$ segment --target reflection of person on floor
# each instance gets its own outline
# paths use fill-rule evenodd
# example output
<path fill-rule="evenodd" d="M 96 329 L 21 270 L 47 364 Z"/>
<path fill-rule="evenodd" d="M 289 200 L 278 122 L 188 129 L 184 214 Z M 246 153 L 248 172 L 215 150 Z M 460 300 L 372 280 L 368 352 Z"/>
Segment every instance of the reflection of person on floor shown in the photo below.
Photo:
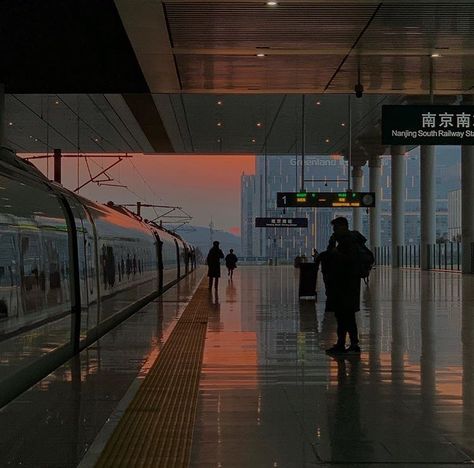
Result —
<path fill-rule="evenodd" d="M 361 419 L 360 384 L 362 370 L 361 365 L 360 356 L 355 355 L 348 358 L 337 357 L 337 386 L 333 410 L 328 413 L 330 417 L 332 462 L 350 463 L 354 458 L 354 456 L 360 456 L 361 445 L 364 449 L 364 459 L 373 460 L 373 452 L 369 444 L 367 444 L 367 436 L 364 434 Z"/>
<path fill-rule="evenodd" d="M 206 263 L 208 266 L 209 288 L 212 288 L 213 278 L 214 280 L 214 285 L 217 290 L 218 287 L 218 283 L 220 276 L 220 259 L 224 259 L 224 255 L 222 251 L 219 247 L 219 242 L 214 240 L 213 246 L 209 251 L 207 256 Z"/>
<path fill-rule="evenodd" d="M 230 281 L 227 283 L 226 292 L 226 302 L 231 303 L 235 303 L 236 301 L 236 297 L 237 291 L 232 281 Z"/>
<path fill-rule="evenodd" d="M 233 270 L 238 267 L 237 266 L 238 257 L 234 254 L 233 248 L 232 250 L 231 248 L 229 253 L 225 258 L 225 260 L 226 266 L 228 270 L 228 275 L 230 279 L 231 281 L 233 277 Z"/>
<path fill-rule="evenodd" d="M 325 351 L 329 354 L 352 353 L 360 353 L 357 327 L 355 313 L 360 310 L 360 284 L 358 247 L 356 242 L 355 235 L 360 234 L 349 230 L 347 218 L 339 217 L 331 221 L 334 233 L 327 250 L 324 254 L 321 262 L 326 288 L 327 301 L 326 310 L 334 312 L 337 320 L 337 344 Z M 345 345 L 347 333 L 352 344 L 346 349 Z"/>
<path fill-rule="evenodd" d="M 212 288 L 209 288 L 209 305 L 210 309 L 208 319 L 208 326 L 210 331 L 218 331 L 222 328 L 220 318 L 220 306 L 218 292 L 217 287 L 213 293 Z"/>

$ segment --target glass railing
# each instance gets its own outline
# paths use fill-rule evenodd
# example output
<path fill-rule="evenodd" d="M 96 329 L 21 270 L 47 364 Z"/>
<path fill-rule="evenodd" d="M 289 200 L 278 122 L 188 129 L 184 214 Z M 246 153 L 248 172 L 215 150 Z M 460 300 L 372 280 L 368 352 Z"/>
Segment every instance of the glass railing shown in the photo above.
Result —
<path fill-rule="evenodd" d="M 374 252 L 373 251 L 375 258 L 375 264 L 378 265 L 382 265 L 387 266 L 391 265 L 391 250 L 390 246 L 383 246 L 379 247 L 375 247 Z"/>
<path fill-rule="evenodd" d="M 432 270 L 439 270 L 460 271 L 462 262 L 462 244 L 459 242 L 448 242 L 446 243 L 440 243 L 427 246 L 428 252 L 428 268 Z"/>
<path fill-rule="evenodd" d="M 459 242 L 448 242 L 434 244 L 427 246 L 428 264 L 428 269 L 433 270 L 456 271 L 461 271 L 462 257 L 462 244 Z M 396 255 L 397 263 L 401 268 L 421 268 L 421 253 L 419 244 L 409 244 L 397 247 Z M 376 265 L 383 265 L 387 266 L 392 265 L 391 246 L 383 246 L 374 248 Z M 474 268 L 474 243 L 471 248 L 473 261 L 472 263 Z"/>
<path fill-rule="evenodd" d="M 398 265 L 403 268 L 420 268 L 421 263 L 420 256 L 420 245 L 416 244 L 410 244 L 406 245 L 397 247 Z"/>

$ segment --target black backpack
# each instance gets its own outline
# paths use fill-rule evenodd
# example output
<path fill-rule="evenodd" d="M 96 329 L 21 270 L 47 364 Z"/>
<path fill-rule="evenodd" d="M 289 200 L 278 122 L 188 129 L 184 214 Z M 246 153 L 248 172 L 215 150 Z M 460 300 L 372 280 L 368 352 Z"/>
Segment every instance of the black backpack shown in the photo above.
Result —
<path fill-rule="evenodd" d="M 375 259 L 374 255 L 370 249 L 365 245 L 365 242 L 357 242 L 359 261 L 359 272 L 360 278 L 364 279 L 365 282 L 368 283 L 368 279 L 371 271 L 375 263 Z"/>

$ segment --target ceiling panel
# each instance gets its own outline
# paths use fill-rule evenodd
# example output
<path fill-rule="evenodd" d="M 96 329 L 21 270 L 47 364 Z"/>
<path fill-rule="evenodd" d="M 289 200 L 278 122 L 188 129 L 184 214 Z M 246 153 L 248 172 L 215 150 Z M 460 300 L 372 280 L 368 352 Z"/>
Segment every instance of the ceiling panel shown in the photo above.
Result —
<path fill-rule="evenodd" d="M 391 92 L 413 94 L 429 94 L 430 86 L 430 59 L 433 60 L 434 93 L 443 94 L 452 94 L 472 91 L 474 84 L 474 62 L 470 56 L 443 56 L 433 59 L 428 56 L 404 56 L 388 55 L 349 57 L 331 84 L 329 90 L 333 92 L 342 89 L 352 89 L 357 81 L 359 67 L 361 74 L 361 81 L 368 93 Z"/>
<path fill-rule="evenodd" d="M 60 95 L 7 95 L 5 101 L 6 140 L 8 145 L 19 152 L 52 152 L 54 148 L 60 148 L 64 152 L 144 152 L 153 150 L 134 116 L 120 95 L 76 95 L 72 94 Z"/>
<path fill-rule="evenodd" d="M 216 2 L 190 3 L 164 3 L 173 48 L 193 48 L 260 47 L 283 48 L 345 47 L 349 49 L 375 10 L 376 5 L 359 5 L 352 3 L 334 5 L 329 2 L 325 4 L 282 4 L 275 8 L 267 6 L 263 3 L 220 3 Z"/>
<path fill-rule="evenodd" d="M 183 88 L 187 90 L 218 89 L 243 90 L 279 90 L 286 89 L 291 90 L 306 89 L 323 90 L 336 68 L 341 62 L 343 57 L 335 55 L 323 56 L 299 56 L 271 55 L 263 57 L 251 56 L 192 55 L 177 55 L 177 63 Z"/>
<path fill-rule="evenodd" d="M 358 48 L 363 49 L 391 50 L 404 49 L 431 49 L 474 48 L 474 5 L 453 1 L 441 3 L 419 3 L 415 1 L 395 5 L 383 4 L 379 10 L 358 44 Z"/>
<path fill-rule="evenodd" d="M 277 95 L 233 95 L 217 96 L 193 94 L 175 95 L 171 97 L 172 106 L 179 126 L 193 144 L 187 151 L 217 153 L 243 152 L 277 154 L 300 154 L 302 137 L 302 96 L 297 94 Z M 349 115 L 348 95 L 305 95 L 305 150 L 307 154 L 346 154 L 348 145 Z M 385 96 L 371 94 L 361 99 L 351 98 L 353 153 L 366 155 L 372 152 L 383 152 L 380 142 L 379 125 L 381 104 L 401 103 L 402 98 L 398 96 Z"/>

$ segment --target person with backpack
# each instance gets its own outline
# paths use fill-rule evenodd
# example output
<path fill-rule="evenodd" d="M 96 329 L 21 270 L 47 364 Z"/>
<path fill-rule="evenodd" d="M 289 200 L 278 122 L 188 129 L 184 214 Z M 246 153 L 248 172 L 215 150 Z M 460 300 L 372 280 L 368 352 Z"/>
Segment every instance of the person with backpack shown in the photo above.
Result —
<path fill-rule="evenodd" d="M 326 351 L 329 355 L 347 354 L 357 354 L 361 352 L 359 345 L 358 333 L 355 313 L 360 310 L 360 282 L 362 277 L 368 277 L 372 264 L 369 258 L 372 254 L 365 246 L 366 238 L 357 231 L 350 231 L 347 219 L 343 217 L 338 217 L 331 221 L 334 232 L 329 241 L 328 249 L 321 254 L 321 266 L 327 295 L 326 310 L 335 313 L 337 324 L 337 343 Z M 347 349 L 345 345 L 347 333 L 350 339 L 350 345 Z"/>
<path fill-rule="evenodd" d="M 229 254 L 225 257 L 225 261 L 228 272 L 229 279 L 232 280 L 233 278 L 233 270 L 238 267 L 237 266 L 238 257 L 234 254 L 233 248 L 232 250 L 231 248 Z"/>

